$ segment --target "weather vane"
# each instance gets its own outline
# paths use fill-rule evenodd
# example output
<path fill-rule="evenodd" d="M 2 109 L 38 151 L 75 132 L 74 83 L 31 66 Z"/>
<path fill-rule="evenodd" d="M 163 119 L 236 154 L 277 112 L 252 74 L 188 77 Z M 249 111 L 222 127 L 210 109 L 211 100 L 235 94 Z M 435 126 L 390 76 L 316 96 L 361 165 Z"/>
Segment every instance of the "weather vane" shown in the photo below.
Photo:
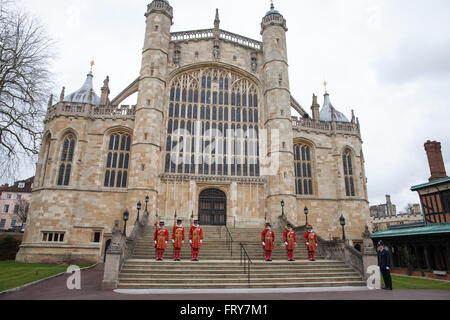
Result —
<path fill-rule="evenodd" d="M 89 74 L 92 75 L 93 73 L 93 68 L 95 64 L 94 58 L 90 63 L 90 67 L 91 66 Z"/>

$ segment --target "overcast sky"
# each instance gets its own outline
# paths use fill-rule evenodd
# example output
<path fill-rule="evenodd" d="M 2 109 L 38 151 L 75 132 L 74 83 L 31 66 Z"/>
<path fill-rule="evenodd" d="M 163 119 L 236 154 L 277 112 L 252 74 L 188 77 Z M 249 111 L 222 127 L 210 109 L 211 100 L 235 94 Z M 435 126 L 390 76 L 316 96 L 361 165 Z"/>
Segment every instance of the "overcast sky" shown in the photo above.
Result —
<path fill-rule="evenodd" d="M 427 182 L 430 175 L 424 144 L 428 139 L 441 141 L 446 168 L 450 171 L 450 130 L 448 125 L 450 106 L 450 0 L 297 0 L 275 0 L 275 7 L 286 17 L 288 28 L 288 49 L 291 93 L 309 113 L 313 93 L 319 95 L 319 103 L 323 103 L 324 79 L 328 81 L 328 89 L 333 105 L 350 118 L 352 108 L 361 122 L 370 205 L 385 203 L 385 194 L 391 194 L 393 203 L 401 209 L 409 202 L 418 203 L 418 195 L 410 191 L 410 186 Z M 57 41 L 57 57 L 52 68 L 57 86 L 54 92 L 58 96 L 63 85 L 67 94 L 81 87 L 89 70 L 89 61 L 95 60 L 94 81 L 98 95 L 105 76 L 110 75 L 111 96 L 115 96 L 139 75 L 145 23 L 144 15 L 148 1 L 136 0 L 17 0 L 19 5 L 40 20 L 47 28 L 48 33 Z M 260 24 L 270 5 L 270 0 L 168 0 L 174 9 L 174 24 L 171 31 L 179 31 L 212 28 L 216 7 L 220 10 L 221 28 L 261 41 Z M 20 175 L 25 178 L 34 174 L 31 170 Z"/>

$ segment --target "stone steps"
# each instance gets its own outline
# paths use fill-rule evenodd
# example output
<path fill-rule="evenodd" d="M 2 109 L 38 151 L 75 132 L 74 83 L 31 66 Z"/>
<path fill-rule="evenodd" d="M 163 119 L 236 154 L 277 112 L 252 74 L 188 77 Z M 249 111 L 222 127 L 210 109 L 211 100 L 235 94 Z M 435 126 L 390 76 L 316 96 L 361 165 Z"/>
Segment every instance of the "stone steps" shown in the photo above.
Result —
<path fill-rule="evenodd" d="M 276 246 L 272 256 L 273 262 L 264 262 L 264 253 L 260 240 L 262 229 L 235 229 L 231 230 L 234 241 L 232 257 L 226 244 L 225 229 L 220 236 L 216 227 L 203 227 L 205 238 L 199 256 L 200 262 L 191 262 L 191 249 L 187 235 L 181 254 L 181 262 L 173 262 L 173 247 L 170 239 L 166 250 L 164 261 L 155 261 L 155 251 L 153 237 L 155 228 L 148 227 L 143 238 L 139 239 L 132 257 L 124 263 L 120 274 L 118 288 L 125 289 L 189 289 L 242 288 L 280 288 L 315 287 L 364 286 L 365 284 L 360 275 L 341 261 L 324 260 L 319 255 L 316 262 L 307 261 L 307 252 L 300 241 L 294 255 L 296 262 L 288 262 L 285 248 L 281 246 L 282 242 L 282 234 L 281 230 L 275 231 L 277 238 Z M 248 276 L 240 262 L 240 242 L 245 243 L 245 247 L 252 260 L 250 285 L 248 281 Z"/>
<path fill-rule="evenodd" d="M 209 283 L 205 284 L 193 283 L 169 284 L 157 283 L 143 283 L 139 282 L 131 283 L 120 283 L 119 281 L 118 289 L 238 289 L 251 288 L 256 289 L 271 288 L 269 289 L 278 288 L 291 288 L 314 287 L 348 287 L 352 286 L 359 287 L 367 285 L 364 281 L 330 281 L 332 280 L 324 282 L 287 282 L 289 283 L 271 282 L 265 281 L 260 283 L 250 282 L 243 282 L 235 283 L 230 281 L 219 283 Z"/>

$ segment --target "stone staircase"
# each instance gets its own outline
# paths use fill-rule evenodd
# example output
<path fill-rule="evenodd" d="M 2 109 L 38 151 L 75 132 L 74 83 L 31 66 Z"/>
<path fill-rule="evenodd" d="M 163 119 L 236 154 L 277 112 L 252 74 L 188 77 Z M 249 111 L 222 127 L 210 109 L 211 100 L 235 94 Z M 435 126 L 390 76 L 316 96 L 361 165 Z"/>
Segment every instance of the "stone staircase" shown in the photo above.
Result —
<path fill-rule="evenodd" d="M 205 239 L 199 256 L 200 262 L 191 262 L 191 251 L 188 239 L 188 232 L 186 232 L 186 241 L 181 253 L 181 262 L 173 262 L 173 247 L 170 239 L 166 250 L 163 263 L 155 261 L 156 255 L 153 239 L 155 227 L 148 227 L 143 237 L 137 241 L 133 257 L 125 262 L 120 273 L 118 289 L 187 289 L 236 288 L 273 288 L 365 286 L 366 284 L 358 273 L 341 261 L 323 260 L 321 256 L 316 256 L 316 262 L 307 261 L 307 253 L 301 238 L 298 242 L 298 247 L 295 253 L 296 262 L 288 262 L 286 252 L 282 240 L 282 230 L 275 230 L 276 238 L 276 247 L 272 256 L 273 262 L 265 262 L 260 239 L 262 230 L 254 229 L 230 229 L 234 241 L 232 255 L 226 243 L 226 231 L 223 227 L 220 232 L 217 227 L 202 227 L 205 235 Z M 251 280 L 249 285 L 247 274 L 240 263 L 241 252 L 239 243 L 245 243 L 246 249 L 253 263 L 251 267 Z"/>

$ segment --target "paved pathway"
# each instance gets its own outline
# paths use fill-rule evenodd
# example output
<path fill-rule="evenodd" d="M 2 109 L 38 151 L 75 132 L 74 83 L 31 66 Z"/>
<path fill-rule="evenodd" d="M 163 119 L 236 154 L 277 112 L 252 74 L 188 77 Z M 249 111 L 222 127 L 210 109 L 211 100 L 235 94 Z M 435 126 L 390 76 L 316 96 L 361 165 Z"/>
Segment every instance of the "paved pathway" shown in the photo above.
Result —
<path fill-rule="evenodd" d="M 183 290 L 172 291 L 164 290 L 142 291 L 135 290 L 127 291 L 119 290 L 115 291 L 102 291 L 101 286 L 103 271 L 91 269 L 81 271 L 81 290 L 68 290 L 66 283 L 70 275 L 64 275 L 30 286 L 19 291 L 0 295 L 0 300 L 181 300 L 255 300 L 261 301 L 268 300 L 450 300 L 450 291 L 426 290 L 395 290 L 391 291 L 377 290 L 368 290 L 364 288 L 346 288 L 280 289 L 262 290 L 264 289 L 222 290 L 191 291 Z"/>

